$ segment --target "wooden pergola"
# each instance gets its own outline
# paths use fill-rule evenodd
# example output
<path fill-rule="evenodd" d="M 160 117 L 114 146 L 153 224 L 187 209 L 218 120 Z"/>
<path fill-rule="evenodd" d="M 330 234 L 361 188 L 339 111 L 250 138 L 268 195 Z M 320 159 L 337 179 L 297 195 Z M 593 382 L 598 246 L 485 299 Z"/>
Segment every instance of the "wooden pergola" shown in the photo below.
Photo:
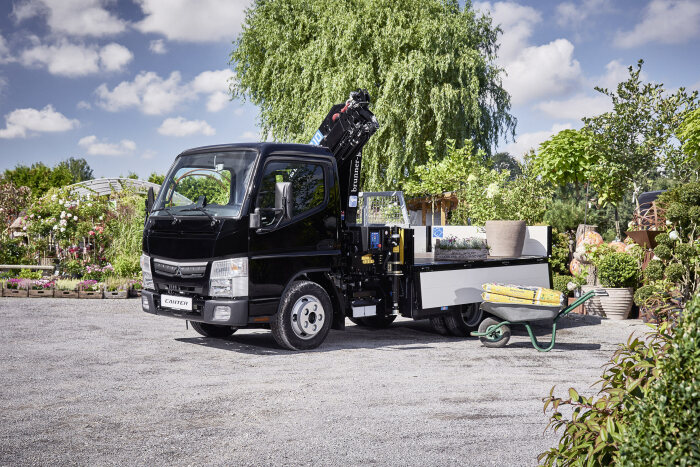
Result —
<path fill-rule="evenodd" d="M 406 204 L 409 209 L 415 211 L 420 210 L 422 215 L 422 225 L 426 225 L 426 215 L 436 212 L 440 212 L 440 225 L 447 225 L 447 214 L 452 210 L 456 208 L 458 204 L 457 196 L 455 192 L 446 192 L 440 195 L 423 197 L 406 200 Z"/>

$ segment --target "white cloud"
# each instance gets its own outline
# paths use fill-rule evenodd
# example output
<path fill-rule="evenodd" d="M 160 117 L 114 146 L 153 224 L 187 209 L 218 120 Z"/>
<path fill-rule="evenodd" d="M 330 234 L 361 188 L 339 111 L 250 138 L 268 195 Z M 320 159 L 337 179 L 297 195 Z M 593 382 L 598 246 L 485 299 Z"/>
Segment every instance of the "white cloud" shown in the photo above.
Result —
<path fill-rule="evenodd" d="M 97 88 L 98 105 L 110 111 L 117 111 L 132 107 L 138 107 L 143 113 L 153 115 L 161 115 L 172 111 L 176 106 L 185 101 L 194 99 L 201 94 L 207 96 L 207 108 L 211 113 L 223 109 L 228 101 L 228 80 L 235 75 L 230 69 L 201 72 L 189 83 L 181 83 L 181 76 L 179 72 L 172 72 L 168 78 L 164 79 L 154 72 L 140 72 L 132 82 L 123 81 L 110 91 L 105 82 Z"/>
<path fill-rule="evenodd" d="M 242 133 L 240 137 L 242 141 L 256 141 L 259 139 L 259 135 L 256 133 L 249 131 L 245 131 L 247 132 Z"/>
<path fill-rule="evenodd" d="M 100 60 L 104 69 L 108 71 L 118 71 L 120 70 L 133 59 L 133 54 L 129 49 L 119 44 L 111 43 L 102 48 L 100 51 Z"/>
<path fill-rule="evenodd" d="M 113 14 L 104 7 L 112 1 L 106 0 L 26 0 L 13 6 L 13 15 L 17 23 L 37 16 L 45 16 L 48 25 L 52 32 L 78 36 L 89 36 L 100 37 L 117 34 L 125 31 L 127 23 Z"/>
<path fill-rule="evenodd" d="M 7 63 L 13 61 L 13 57 L 12 57 L 8 46 L 4 37 L 0 33 L 0 64 Z"/>
<path fill-rule="evenodd" d="M 124 139 L 117 143 L 109 143 L 105 140 L 100 141 L 95 134 L 81 138 L 78 143 L 78 145 L 86 149 L 88 155 L 120 156 L 130 154 L 134 152 L 136 148 L 136 144 L 130 140 Z"/>
<path fill-rule="evenodd" d="M 154 33 L 161 34 L 170 40 L 196 42 L 232 41 L 240 30 L 245 16 L 245 8 L 250 4 L 250 0 L 137 0 L 146 18 L 136 24 L 136 28 L 144 33 Z"/>
<path fill-rule="evenodd" d="M 119 111 L 131 107 L 138 107 L 144 114 L 157 115 L 169 112 L 183 101 L 192 98 L 186 87 L 181 85 L 181 76 L 179 72 L 175 71 L 165 80 L 154 72 L 140 72 L 132 82 L 123 81 L 110 91 L 104 83 L 95 90 L 98 97 L 98 105 L 109 111 Z"/>
<path fill-rule="evenodd" d="M 164 121 L 158 129 L 159 134 L 171 136 L 188 136 L 196 134 L 201 134 L 209 136 L 213 135 L 217 132 L 206 121 L 202 120 L 187 120 L 182 117 L 178 117 L 174 118 L 169 118 Z"/>
<path fill-rule="evenodd" d="M 500 25 L 504 32 L 499 41 L 500 45 L 498 64 L 504 68 L 507 76 L 503 77 L 503 86 L 510 94 L 514 105 L 526 103 L 547 96 L 554 96 L 564 94 L 579 86 L 583 80 L 580 64 L 574 57 L 574 46 L 568 39 L 558 39 L 543 45 L 531 45 L 529 40 L 536 24 L 543 19 L 537 10 L 511 2 L 475 3 L 475 8 L 489 12 L 495 25 Z"/>
<path fill-rule="evenodd" d="M 561 120 L 580 120 L 583 116 L 590 117 L 599 115 L 608 111 L 612 110 L 612 106 L 611 99 L 605 95 L 599 94 L 595 96 L 587 96 L 582 94 L 578 94 L 570 98 L 563 100 L 551 100 L 538 103 L 535 108 L 543 112 L 550 117 Z"/>
<path fill-rule="evenodd" d="M 83 110 L 89 110 L 93 107 L 92 106 L 89 102 L 81 100 L 76 105 L 77 108 Z"/>
<path fill-rule="evenodd" d="M 505 146 L 504 151 L 508 152 L 519 159 L 531 149 L 537 150 L 540 144 L 556 133 L 565 129 L 571 129 L 573 125 L 566 123 L 568 124 L 555 124 L 548 130 L 521 134 L 517 136 L 516 141 Z"/>
<path fill-rule="evenodd" d="M 498 55 L 500 60 L 506 62 L 515 59 L 526 45 L 528 40 L 532 34 L 535 25 L 540 22 L 542 18 L 539 12 L 533 8 L 510 2 L 496 2 L 492 4 L 489 2 L 477 2 L 473 4 L 475 9 L 482 12 L 488 12 L 492 17 L 494 25 L 500 25 L 503 31 L 499 41 L 500 46 Z"/>
<path fill-rule="evenodd" d="M 144 159 L 148 160 L 154 158 L 157 154 L 155 151 L 151 150 L 146 150 L 141 154 L 141 158 Z"/>
<path fill-rule="evenodd" d="M 666 44 L 678 44 L 685 43 L 700 35 L 700 3 L 696 0 L 652 0 L 645 9 L 643 20 L 630 31 L 618 31 L 615 37 L 615 45 L 622 48 L 632 48 L 652 42 L 658 42 Z"/>
<path fill-rule="evenodd" d="M 115 43 L 108 44 L 99 49 L 95 46 L 88 46 L 71 43 L 64 39 L 53 45 L 44 45 L 37 43 L 21 52 L 20 61 L 24 66 L 45 66 L 51 74 L 71 77 L 82 76 L 103 71 L 120 71 L 133 58 L 133 54 L 125 47 Z"/>
<path fill-rule="evenodd" d="M 0 129 L 0 138 L 6 139 L 26 137 L 28 132 L 62 132 L 70 130 L 78 126 L 79 124 L 78 120 L 68 118 L 61 113 L 54 110 L 53 106 L 49 105 L 40 110 L 28 108 L 17 109 L 5 115 L 6 124 L 4 129 Z"/>
<path fill-rule="evenodd" d="M 503 80 L 503 86 L 511 95 L 513 104 L 520 104 L 539 99 L 546 96 L 554 96 L 567 93 L 579 86 L 583 78 L 579 62 L 573 58 L 574 47 L 572 43 L 565 39 L 558 39 L 545 45 L 528 47 L 522 51 L 518 58 L 506 65 L 507 76 Z"/>
<path fill-rule="evenodd" d="M 156 39 L 158 40 L 154 40 L 150 41 L 149 46 L 150 51 L 156 54 L 163 54 L 167 53 L 167 48 L 165 47 L 165 43 L 163 39 Z"/>
<path fill-rule="evenodd" d="M 564 2 L 558 5 L 555 10 L 557 24 L 563 28 L 578 28 L 590 17 L 605 11 L 609 10 L 610 6 L 605 0 L 584 0 L 578 4 L 571 2 Z"/>

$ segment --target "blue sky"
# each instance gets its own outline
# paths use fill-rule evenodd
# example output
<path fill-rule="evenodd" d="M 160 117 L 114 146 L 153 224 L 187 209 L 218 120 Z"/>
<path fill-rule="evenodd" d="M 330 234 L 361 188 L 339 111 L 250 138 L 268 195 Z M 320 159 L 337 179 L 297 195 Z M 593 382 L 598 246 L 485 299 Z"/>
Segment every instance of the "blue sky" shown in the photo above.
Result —
<path fill-rule="evenodd" d="M 257 109 L 248 103 L 227 100 L 227 79 L 233 76 L 227 64 L 232 42 L 239 31 L 247 1 L 227 0 L 6 0 L 0 3 L 0 170 L 39 161 L 52 165 L 68 157 L 86 157 L 97 176 L 115 176 L 133 171 L 144 177 L 153 171 L 164 172 L 180 150 L 201 145 L 258 140 Z M 592 89 L 594 85 L 612 86 L 627 76 L 627 67 L 643 57 L 645 79 L 664 83 L 668 89 L 700 87 L 700 0 L 585 1 L 475 2 L 475 8 L 490 13 L 503 30 L 499 62 L 509 73 L 503 84 L 513 97 L 513 114 L 518 118 L 517 139 L 498 148 L 519 155 L 561 129 L 580 127 L 580 117 L 607 111 L 609 103 Z"/>

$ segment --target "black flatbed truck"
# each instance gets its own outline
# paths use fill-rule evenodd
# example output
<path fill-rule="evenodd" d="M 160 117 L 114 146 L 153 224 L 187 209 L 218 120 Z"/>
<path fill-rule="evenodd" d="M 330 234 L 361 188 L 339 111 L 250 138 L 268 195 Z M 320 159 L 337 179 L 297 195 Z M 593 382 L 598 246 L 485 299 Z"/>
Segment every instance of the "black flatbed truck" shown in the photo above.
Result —
<path fill-rule="evenodd" d="M 373 207 L 358 189 L 362 147 L 379 126 L 368 108 L 369 96 L 358 90 L 345 103 L 333 106 L 310 145 L 278 143 L 231 144 L 190 149 L 177 156 L 156 199 L 149 191 L 141 261 L 143 275 L 142 308 L 148 313 L 188 320 L 196 331 L 207 337 L 226 338 L 240 328 L 270 328 L 278 344 L 293 351 L 319 347 L 331 328 L 344 329 L 346 316 L 359 325 L 380 328 L 389 326 L 399 314 L 412 319 L 430 319 L 437 331 L 466 336 L 481 322 L 480 285 L 488 280 L 550 287 L 551 277 L 547 255 L 512 258 L 490 258 L 478 261 L 438 261 L 415 251 L 414 229 L 405 222 L 390 224 L 358 223 L 358 210 L 396 211 L 396 202 Z"/>

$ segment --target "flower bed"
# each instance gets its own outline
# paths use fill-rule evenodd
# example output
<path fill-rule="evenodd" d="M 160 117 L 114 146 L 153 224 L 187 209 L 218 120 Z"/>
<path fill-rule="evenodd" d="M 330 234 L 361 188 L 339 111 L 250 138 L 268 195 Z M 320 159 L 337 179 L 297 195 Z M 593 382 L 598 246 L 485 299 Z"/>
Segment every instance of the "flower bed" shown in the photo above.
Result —
<path fill-rule="evenodd" d="M 95 280 L 86 280 L 78 283 L 79 298 L 84 299 L 95 299 L 102 298 L 102 285 Z"/>
<path fill-rule="evenodd" d="M 4 284 L 3 289 L 3 296 L 8 297 L 28 297 L 28 291 L 31 280 L 26 279 L 12 278 L 7 280 Z"/>
<path fill-rule="evenodd" d="M 28 296 L 34 298 L 46 298 L 54 296 L 54 281 L 49 279 L 40 279 L 32 281 L 29 287 L 29 292 Z"/>

